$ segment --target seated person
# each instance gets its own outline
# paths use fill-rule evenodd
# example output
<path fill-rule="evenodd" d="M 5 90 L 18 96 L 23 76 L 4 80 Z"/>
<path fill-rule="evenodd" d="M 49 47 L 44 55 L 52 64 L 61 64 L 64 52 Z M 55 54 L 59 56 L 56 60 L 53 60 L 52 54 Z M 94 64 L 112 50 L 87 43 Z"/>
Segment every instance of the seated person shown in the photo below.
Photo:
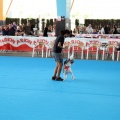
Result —
<path fill-rule="evenodd" d="M 16 36 L 23 36 L 24 34 L 23 30 L 22 32 L 22 27 L 21 26 L 17 26 L 17 29 L 15 33 Z"/>
<path fill-rule="evenodd" d="M 33 27 L 31 26 L 30 22 L 27 22 L 27 25 L 23 27 L 23 31 L 25 35 L 25 36 L 34 35 L 33 31 Z"/>
<path fill-rule="evenodd" d="M 92 34 L 98 34 L 97 30 L 95 29 L 94 28 Z"/>
<path fill-rule="evenodd" d="M 8 31 L 8 35 L 11 36 L 15 36 L 15 30 L 12 26 L 12 24 L 9 24 Z"/>
<path fill-rule="evenodd" d="M 44 37 L 48 37 L 48 27 L 45 27 L 43 34 Z"/>
<path fill-rule="evenodd" d="M 70 37 L 74 37 L 76 36 L 72 34 L 72 30 L 70 30 Z"/>
<path fill-rule="evenodd" d="M 48 32 L 52 32 L 52 27 L 53 26 L 49 25 L 48 30 Z"/>
<path fill-rule="evenodd" d="M 3 26 L 2 30 L 2 34 L 3 36 L 7 36 L 8 34 L 8 29 L 6 25 L 4 26 Z"/>

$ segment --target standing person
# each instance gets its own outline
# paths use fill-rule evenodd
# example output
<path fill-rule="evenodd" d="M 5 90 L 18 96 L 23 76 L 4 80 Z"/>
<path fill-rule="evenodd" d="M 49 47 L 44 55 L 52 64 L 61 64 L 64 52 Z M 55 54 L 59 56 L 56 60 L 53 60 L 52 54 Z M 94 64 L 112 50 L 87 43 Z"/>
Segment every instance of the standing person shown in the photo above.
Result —
<path fill-rule="evenodd" d="M 54 44 L 53 51 L 53 56 L 55 60 L 56 64 L 55 71 L 54 69 L 54 74 L 52 78 L 52 80 L 60 81 L 64 81 L 63 80 L 60 76 L 63 63 L 63 59 L 62 52 L 64 41 L 65 37 L 69 36 L 70 33 L 69 30 L 64 30 L 66 31 L 61 31 L 59 36 L 57 38 Z"/>

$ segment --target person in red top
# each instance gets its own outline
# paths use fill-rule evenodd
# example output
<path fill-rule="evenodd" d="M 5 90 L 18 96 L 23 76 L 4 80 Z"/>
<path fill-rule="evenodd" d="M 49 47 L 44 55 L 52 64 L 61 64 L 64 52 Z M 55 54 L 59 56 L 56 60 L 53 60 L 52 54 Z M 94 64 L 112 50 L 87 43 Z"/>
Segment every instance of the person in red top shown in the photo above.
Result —
<path fill-rule="evenodd" d="M 2 30 L 2 34 L 3 36 L 7 36 L 8 34 L 8 28 L 5 24 L 5 26 L 3 26 Z"/>

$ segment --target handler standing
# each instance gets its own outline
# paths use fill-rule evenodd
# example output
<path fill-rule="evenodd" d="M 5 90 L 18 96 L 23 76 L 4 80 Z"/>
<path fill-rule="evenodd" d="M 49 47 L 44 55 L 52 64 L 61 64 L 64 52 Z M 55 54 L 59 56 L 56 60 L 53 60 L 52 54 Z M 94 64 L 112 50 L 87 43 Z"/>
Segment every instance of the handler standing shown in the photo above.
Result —
<path fill-rule="evenodd" d="M 59 36 L 57 38 L 54 45 L 53 50 L 53 56 L 55 60 L 56 64 L 55 71 L 54 69 L 54 74 L 52 78 L 52 80 L 61 81 L 62 81 L 64 80 L 60 77 L 61 71 L 63 64 L 63 58 L 62 51 L 65 38 L 66 36 L 67 38 L 70 34 L 69 30 L 63 30 L 65 31 L 61 31 Z"/>

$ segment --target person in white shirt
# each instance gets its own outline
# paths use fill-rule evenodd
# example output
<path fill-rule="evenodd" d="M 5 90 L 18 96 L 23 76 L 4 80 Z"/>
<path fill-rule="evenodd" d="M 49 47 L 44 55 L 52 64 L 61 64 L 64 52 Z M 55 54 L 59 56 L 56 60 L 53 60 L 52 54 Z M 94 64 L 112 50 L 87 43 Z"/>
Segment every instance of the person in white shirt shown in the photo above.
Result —
<path fill-rule="evenodd" d="M 105 34 L 104 27 L 102 27 L 100 31 L 102 33 L 100 34 Z"/>
<path fill-rule="evenodd" d="M 92 34 L 93 31 L 91 25 L 90 23 L 86 29 L 86 33 L 88 34 Z"/>

